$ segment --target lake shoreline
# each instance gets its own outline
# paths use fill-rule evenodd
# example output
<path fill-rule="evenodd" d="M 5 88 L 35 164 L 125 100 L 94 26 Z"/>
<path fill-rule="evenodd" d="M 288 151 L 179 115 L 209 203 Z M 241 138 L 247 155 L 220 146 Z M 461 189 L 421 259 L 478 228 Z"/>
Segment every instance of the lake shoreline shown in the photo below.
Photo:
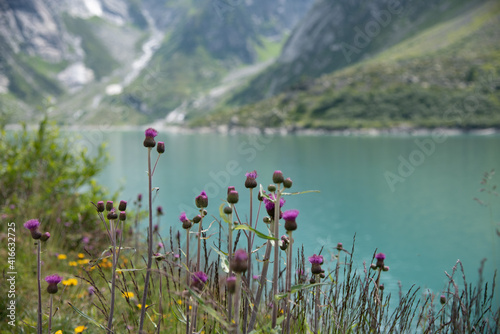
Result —
<path fill-rule="evenodd" d="M 390 136 L 424 136 L 437 135 L 441 136 L 476 135 L 484 136 L 500 134 L 500 128 L 492 128 L 470 129 L 439 127 L 433 128 L 428 128 L 405 126 L 386 128 L 353 128 L 333 130 L 325 129 L 313 129 L 294 127 L 265 128 L 251 127 L 232 127 L 227 125 L 223 125 L 216 127 L 188 127 L 180 125 L 166 125 L 160 122 L 157 122 L 145 125 L 58 125 L 62 131 L 141 131 L 151 127 L 155 128 L 157 131 L 174 134 L 210 134 L 233 135 L 272 135 L 327 136 L 354 136 L 367 137 Z M 5 127 L 6 130 L 15 131 L 23 130 L 21 124 L 10 124 Z M 28 129 L 37 129 L 38 125 L 28 125 Z"/>

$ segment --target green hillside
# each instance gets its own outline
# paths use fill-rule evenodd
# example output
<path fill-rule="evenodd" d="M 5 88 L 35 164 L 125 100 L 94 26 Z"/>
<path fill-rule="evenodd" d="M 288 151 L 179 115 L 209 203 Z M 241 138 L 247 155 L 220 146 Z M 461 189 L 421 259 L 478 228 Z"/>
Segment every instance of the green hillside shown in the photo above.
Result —
<path fill-rule="evenodd" d="M 449 20 L 426 29 L 368 60 L 314 80 L 304 80 L 286 92 L 274 97 L 254 104 L 236 108 L 232 107 L 221 108 L 209 118 L 208 124 L 213 125 L 230 123 L 235 126 L 278 127 L 290 127 L 328 129 L 361 128 L 365 127 L 384 128 L 399 126 L 424 127 L 435 127 L 439 126 L 465 128 L 500 127 L 500 3 L 488 2 L 477 8 L 463 13 Z M 192 125 L 207 124 L 206 120 L 192 120 Z"/>

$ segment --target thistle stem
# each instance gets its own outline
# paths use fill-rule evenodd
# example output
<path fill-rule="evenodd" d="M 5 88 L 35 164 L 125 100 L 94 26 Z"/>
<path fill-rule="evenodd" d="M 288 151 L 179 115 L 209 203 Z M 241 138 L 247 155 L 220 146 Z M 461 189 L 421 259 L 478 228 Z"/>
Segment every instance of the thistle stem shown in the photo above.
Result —
<path fill-rule="evenodd" d="M 42 334 L 42 310 L 41 289 L 41 240 L 37 240 L 37 281 L 38 287 L 37 285 L 38 293 L 38 312 L 37 329 L 37 333 Z"/>
<path fill-rule="evenodd" d="M 148 240 L 148 258 L 146 276 L 145 280 L 145 284 L 142 299 L 142 305 L 146 305 L 148 289 L 149 282 L 151 271 L 152 264 L 153 244 L 152 240 L 153 232 L 153 227 L 152 218 L 153 220 L 152 211 L 152 182 L 151 159 L 151 147 L 148 147 L 148 189 L 149 211 L 149 217 Z M 142 307 L 141 312 L 139 326 L 139 334 L 143 334 L 143 329 L 146 307 Z"/>
<path fill-rule="evenodd" d="M 274 299 L 278 292 L 278 287 L 279 265 L 279 252 L 278 241 L 275 242 L 274 257 L 273 279 L 272 292 L 273 299 L 272 318 L 272 328 L 276 327 L 278 311 L 278 303 Z M 273 234 L 275 238 L 278 238 L 279 232 L 279 226 L 280 204 L 280 199 L 281 193 L 280 188 L 280 184 L 277 184 L 277 189 L 275 198 L 274 215 L 274 227 Z"/>
<path fill-rule="evenodd" d="M 293 255 L 292 248 L 293 242 L 292 231 L 288 231 L 287 233 L 289 236 L 289 245 L 287 251 L 287 255 L 286 278 L 286 285 L 285 289 L 288 294 L 288 298 L 286 300 L 286 317 L 285 334 L 290 333 L 290 321 L 291 307 L 290 303 L 291 297 L 291 282 L 292 260 L 292 253 Z"/>
<path fill-rule="evenodd" d="M 241 273 L 237 273 L 236 276 L 236 280 L 235 301 L 234 300 L 235 305 L 234 309 L 235 315 L 235 333 L 238 334 L 240 333 L 239 318 L 239 312 L 241 296 L 241 285 L 242 277 Z"/>
<path fill-rule="evenodd" d="M 113 333 L 112 325 L 114 312 L 115 300 L 115 296 L 116 274 L 116 266 L 117 262 L 116 249 L 116 231 L 114 221 L 110 220 L 109 222 L 110 228 L 112 252 L 112 267 L 111 290 L 111 294 L 110 309 L 108 323 L 108 333 Z"/>
<path fill-rule="evenodd" d="M 51 334 L 52 320 L 52 316 L 53 300 L 53 296 L 54 295 L 50 294 L 49 311 L 48 329 L 48 334 Z"/>

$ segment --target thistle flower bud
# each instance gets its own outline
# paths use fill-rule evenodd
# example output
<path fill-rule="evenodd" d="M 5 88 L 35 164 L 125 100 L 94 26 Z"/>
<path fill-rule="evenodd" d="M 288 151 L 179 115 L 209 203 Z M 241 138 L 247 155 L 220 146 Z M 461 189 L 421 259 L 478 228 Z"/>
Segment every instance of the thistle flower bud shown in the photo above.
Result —
<path fill-rule="evenodd" d="M 157 214 L 158 216 L 162 216 L 164 214 L 162 206 L 158 206 L 157 209 Z"/>
<path fill-rule="evenodd" d="M 102 213 L 100 212 L 104 212 L 105 208 L 104 202 L 102 201 L 100 201 L 96 204 L 96 208 L 97 212 Z"/>
<path fill-rule="evenodd" d="M 320 278 L 323 279 L 327 276 L 324 274 L 324 270 L 322 270 L 322 271 L 319 275 Z"/>
<path fill-rule="evenodd" d="M 40 239 L 42 242 L 46 242 L 50 237 L 51 236 L 49 232 L 46 232 L 42 234 L 40 238 Z"/>
<path fill-rule="evenodd" d="M 339 242 L 337 245 L 336 249 L 340 251 L 343 250 L 343 244 Z"/>
<path fill-rule="evenodd" d="M 225 206 L 223 210 L 224 213 L 228 215 L 232 213 L 232 211 L 233 211 L 231 207 L 227 206 Z"/>
<path fill-rule="evenodd" d="M 126 212 L 124 211 L 120 211 L 119 217 L 118 217 L 120 221 L 125 221 L 126 219 Z"/>
<path fill-rule="evenodd" d="M 227 277 L 226 280 L 226 281 L 227 288 L 230 294 L 234 293 L 236 289 L 236 277 L 234 276 L 229 276 L 231 277 Z"/>
<path fill-rule="evenodd" d="M 202 220 L 202 216 L 200 215 L 196 215 L 192 220 L 194 224 L 197 224 Z"/>
<path fill-rule="evenodd" d="M 441 305 L 444 305 L 446 302 L 446 297 L 445 295 L 441 295 L 440 297 L 440 301 Z"/>
<path fill-rule="evenodd" d="M 316 281 L 314 277 L 311 277 L 310 281 L 309 279 L 310 284 L 312 284 L 316 283 Z"/>
<path fill-rule="evenodd" d="M 375 259 L 377 260 L 376 265 L 378 268 L 383 269 L 384 267 L 384 261 L 386 257 L 384 253 L 379 253 L 375 255 Z"/>
<path fill-rule="evenodd" d="M 289 242 L 289 237 L 285 235 L 281 236 L 281 238 L 280 249 L 284 251 L 288 248 L 289 244 L 290 240 Z"/>
<path fill-rule="evenodd" d="M 227 198 L 227 202 L 231 204 L 236 204 L 239 200 L 239 195 L 237 191 L 236 190 L 232 190 L 228 193 Z"/>
<path fill-rule="evenodd" d="M 384 291 L 385 287 L 384 284 L 380 284 L 379 289 L 382 291 Z"/>
<path fill-rule="evenodd" d="M 201 191 L 200 195 L 195 198 L 195 203 L 198 208 L 206 208 L 208 205 L 208 199 L 207 195 L 205 191 Z"/>
<path fill-rule="evenodd" d="M 269 217 L 267 216 L 263 218 L 263 222 L 267 224 L 270 224 L 272 221 L 273 220 Z"/>
<path fill-rule="evenodd" d="M 276 191 L 276 186 L 272 184 L 270 184 L 267 189 L 269 190 L 267 191 L 274 192 Z"/>
<path fill-rule="evenodd" d="M 182 212 L 180 216 L 179 215 L 179 219 L 182 223 L 182 227 L 185 229 L 188 229 L 192 227 L 192 223 L 187 217 L 185 212 Z"/>
<path fill-rule="evenodd" d="M 283 183 L 284 179 L 283 174 L 281 171 L 277 170 L 273 173 L 272 179 L 273 181 L 273 183 L 279 184 Z"/>
<path fill-rule="evenodd" d="M 234 191 L 235 189 L 235 187 L 233 186 L 228 186 L 227 193 L 228 194 L 231 192 L 229 191 Z"/>
<path fill-rule="evenodd" d="M 245 187 L 251 189 L 257 187 L 257 183 L 256 179 L 257 177 L 257 173 L 255 170 L 252 172 L 246 173 L 246 176 Z"/>
<path fill-rule="evenodd" d="M 118 209 L 120 211 L 125 211 L 127 206 L 127 202 L 123 200 L 121 200 L 119 204 Z"/>
<path fill-rule="evenodd" d="M 154 139 L 157 135 L 157 131 L 156 130 L 152 128 L 147 128 L 149 129 L 145 130 L 145 139 L 143 143 L 144 146 L 150 148 L 155 147 L 156 143 Z"/>
<path fill-rule="evenodd" d="M 158 142 L 157 147 L 157 151 L 159 154 L 163 154 L 165 151 L 165 146 L 164 142 Z"/>
<path fill-rule="evenodd" d="M 115 210 L 113 208 L 112 210 L 108 212 L 107 217 L 108 220 L 115 220 L 119 217 L 118 216 Z"/>
<path fill-rule="evenodd" d="M 237 273 L 245 272 L 247 270 L 248 266 L 248 255 L 246 251 L 242 249 L 237 249 L 239 250 L 236 250 L 231 261 L 230 265 L 232 270 Z"/>
<path fill-rule="evenodd" d="M 285 188 L 291 188 L 293 183 L 291 179 L 290 178 L 286 178 L 283 182 L 284 189 Z"/>
<path fill-rule="evenodd" d="M 324 270 L 322 270 L 321 266 L 323 263 L 323 256 L 314 254 L 314 255 L 308 258 L 308 259 L 312 266 L 311 269 L 312 274 L 320 274 L 324 272 Z"/>
<path fill-rule="evenodd" d="M 107 201 L 106 204 L 106 211 L 111 211 L 113 208 L 113 201 Z"/>
<path fill-rule="evenodd" d="M 139 193 L 137 197 L 137 201 L 140 202 L 142 201 L 142 194 Z"/>

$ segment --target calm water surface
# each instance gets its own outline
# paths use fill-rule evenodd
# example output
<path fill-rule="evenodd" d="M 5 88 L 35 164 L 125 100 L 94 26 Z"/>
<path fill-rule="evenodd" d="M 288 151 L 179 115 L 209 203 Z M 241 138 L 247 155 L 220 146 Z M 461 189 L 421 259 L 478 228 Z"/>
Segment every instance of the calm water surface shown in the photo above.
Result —
<path fill-rule="evenodd" d="M 470 282 L 476 280 L 480 261 L 485 257 L 485 276 L 490 281 L 494 271 L 500 267 L 500 238 L 495 236 L 489 209 L 478 204 L 473 197 L 490 200 L 485 193 L 479 193 L 481 179 L 484 172 L 493 169 L 500 171 L 500 135 L 482 136 L 463 135 L 437 138 L 402 136 L 361 137 L 325 136 L 286 136 L 258 137 L 245 135 L 191 134 L 160 133 L 156 139 L 166 143 L 166 153 L 160 157 L 152 185 L 160 189 L 153 205 L 165 208 L 160 230 L 166 236 L 170 227 L 180 228 L 179 215 L 184 210 L 190 215 L 195 215 L 194 197 L 204 189 L 209 197 L 209 214 L 216 215 L 228 185 L 234 185 L 240 193 L 239 215 L 245 217 L 247 213 L 248 194 L 243 185 L 246 172 L 256 169 L 259 175 L 257 181 L 265 186 L 269 185 L 274 169 L 282 170 L 285 176 L 293 179 L 293 191 L 316 190 L 321 192 L 286 197 L 285 209 L 299 209 L 298 229 L 294 236 L 297 243 L 304 244 L 306 255 L 317 253 L 324 246 L 323 254 L 327 256 L 339 241 L 350 250 L 355 235 L 355 264 L 361 269 L 363 261 L 370 262 L 375 249 L 386 254 L 386 263 L 392 269 L 382 276 L 388 291 L 396 292 L 399 280 L 405 290 L 414 284 L 438 293 L 444 288 L 446 281 L 445 271 L 450 273 L 457 260 L 462 260 Z M 113 190 L 122 189 L 121 198 L 131 203 L 139 193 L 147 194 L 147 151 L 142 144 L 144 136 L 142 131 L 118 131 L 105 133 L 89 132 L 83 134 L 90 149 L 100 139 L 107 142 L 112 161 L 100 178 L 100 182 Z M 492 208 L 493 218 L 499 222 L 500 197 L 495 197 Z M 259 221 L 260 231 L 265 231 L 264 224 Z M 498 175 L 493 183 L 500 184 Z"/>

